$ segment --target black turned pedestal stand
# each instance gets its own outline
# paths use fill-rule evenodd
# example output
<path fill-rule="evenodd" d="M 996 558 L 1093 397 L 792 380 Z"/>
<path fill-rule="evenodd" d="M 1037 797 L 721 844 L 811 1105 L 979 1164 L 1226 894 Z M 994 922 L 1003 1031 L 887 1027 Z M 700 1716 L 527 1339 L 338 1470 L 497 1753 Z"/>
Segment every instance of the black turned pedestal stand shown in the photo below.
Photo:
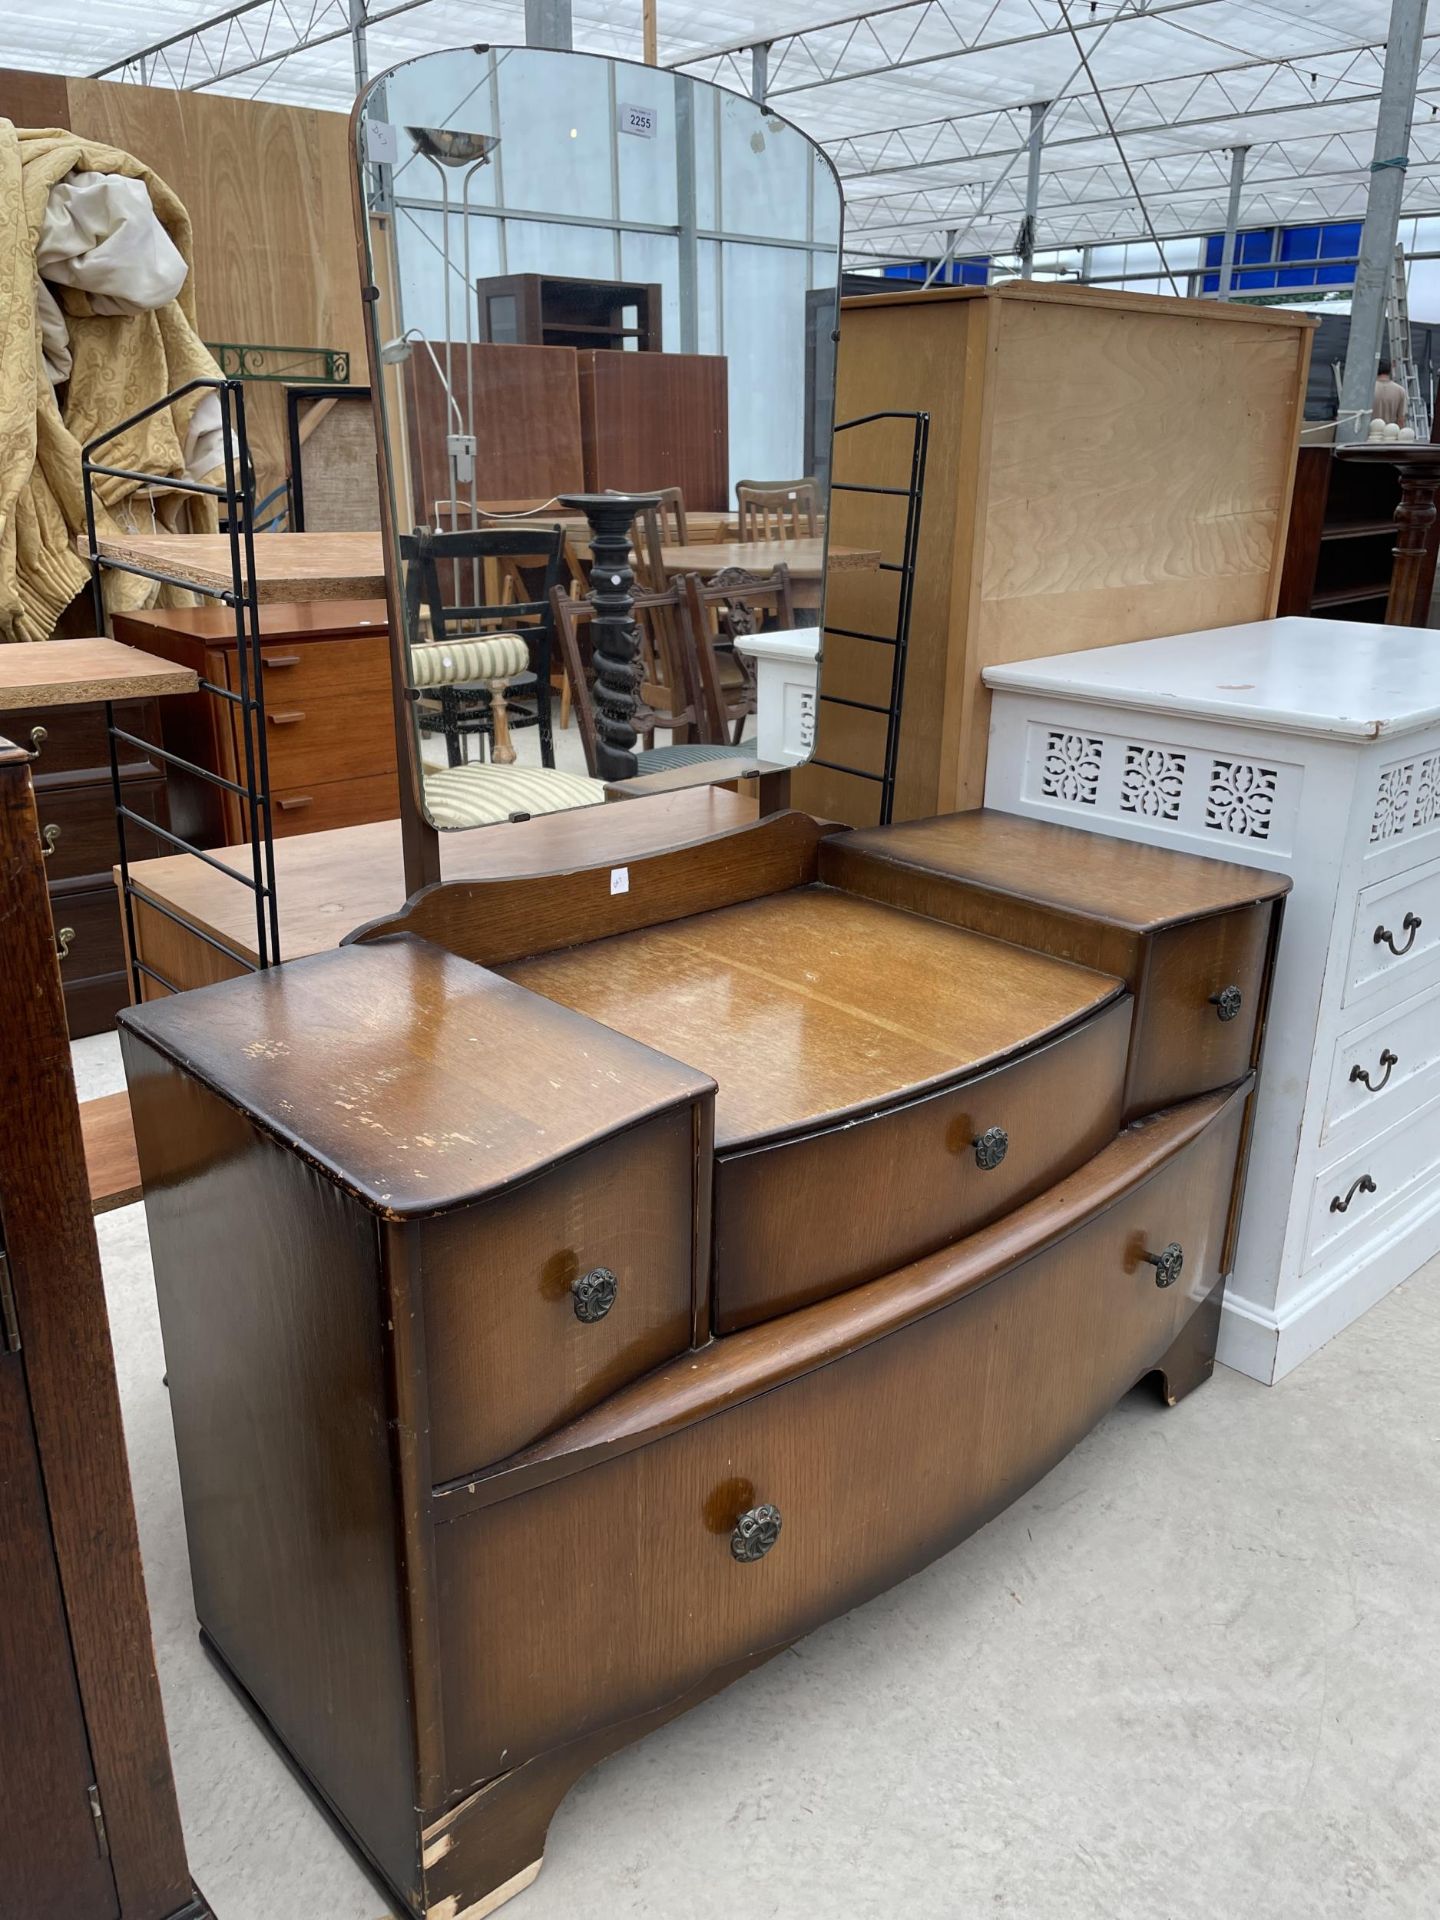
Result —
<path fill-rule="evenodd" d="M 590 600 L 593 610 L 596 727 L 598 732 L 596 778 L 608 781 L 628 779 L 636 774 L 634 718 L 639 701 L 640 637 L 633 615 L 634 576 L 631 564 L 631 528 L 636 517 L 658 506 L 659 494 L 602 493 L 560 496 L 560 504 L 585 514 L 591 530 Z"/>

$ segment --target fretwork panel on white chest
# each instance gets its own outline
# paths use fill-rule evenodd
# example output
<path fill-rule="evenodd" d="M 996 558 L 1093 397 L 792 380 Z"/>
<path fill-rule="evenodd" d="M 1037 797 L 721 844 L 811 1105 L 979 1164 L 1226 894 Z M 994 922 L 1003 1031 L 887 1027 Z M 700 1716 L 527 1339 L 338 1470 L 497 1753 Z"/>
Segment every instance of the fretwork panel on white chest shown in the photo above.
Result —
<path fill-rule="evenodd" d="M 1221 1337 L 1220 1358 L 1263 1381 L 1279 1378 L 1440 1249 L 1440 633 L 1290 618 L 991 668 L 985 677 L 994 694 L 986 799 L 991 807 L 1285 872 L 1291 876 L 1245 1200 Z"/>

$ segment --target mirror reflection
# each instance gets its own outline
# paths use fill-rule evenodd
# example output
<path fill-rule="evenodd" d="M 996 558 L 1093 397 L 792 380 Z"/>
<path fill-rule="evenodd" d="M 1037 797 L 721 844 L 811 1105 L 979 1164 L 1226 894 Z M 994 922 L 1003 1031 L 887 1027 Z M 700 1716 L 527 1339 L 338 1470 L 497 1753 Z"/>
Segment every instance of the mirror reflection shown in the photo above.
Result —
<path fill-rule="evenodd" d="M 823 152 L 780 117 L 718 87 L 631 63 L 525 47 L 430 54 L 384 74 L 361 99 L 356 151 L 372 284 L 373 383 L 388 481 L 389 553 L 426 815 L 438 826 L 469 826 L 602 801 L 604 780 L 638 775 L 701 779 L 719 763 L 796 764 L 812 751 L 823 601 L 841 228 L 839 185 Z"/>

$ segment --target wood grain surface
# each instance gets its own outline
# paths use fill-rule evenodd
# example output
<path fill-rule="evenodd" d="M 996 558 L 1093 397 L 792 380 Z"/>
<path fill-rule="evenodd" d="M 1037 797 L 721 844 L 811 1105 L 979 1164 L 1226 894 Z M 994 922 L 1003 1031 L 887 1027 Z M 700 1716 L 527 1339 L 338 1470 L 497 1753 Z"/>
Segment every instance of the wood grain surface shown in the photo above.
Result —
<path fill-rule="evenodd" d="M 381 536 L 373 532 L 333 533 L 264 533 L 254 539 L 255 581 L 258 598 L 262 603 L 375 598 L 385 591 Z M 135 535 L 103 537 L 99 543 L 102 556 L 159 570 L 209 591 L 230 591 L 234 585 L 228 536 L 203 534 Z"/>
<path fill-rule="evenodd" d="M 1111 978 L 826 889 L 801 888 L 507 966 L 506 977 L 699 1068 L 717 1080 L 716 1137 L 720 1149 L 774 1139 L 821 1122 L 833 1122 L 957 1078 L 1079 1019 L 1115 995 L 1119 984 Z"/>
<path fill-rule="evenodd" d="M 52 706 L 93 704 L 111 700 L 192 692 L 196 684 L 195 673 L 106 638 L 78 638 L 0 646 L 0 724 L 5 713 Z"/>
<path fill-rule="evenodd" d="M 142 1197 L 142 1188 L 128 1093 L 124 1091 L 82 1102 L 79 1109 L 92 1212 L 98 1215 L 130 1204 Z"/>
<path fill-rule="evenodd" d="M 314 1163 L 369 1207 L 389 1218 L 432 1214 L 506 1188 L 616 1128 L 707 1096 L 711 1083 L 702 1075 L 420 940 L 402 937 L 366 946 L 349 946 L 124 1012 L 120 1024 L 231 1100 L 264 1130 Z M 138 1139 L 144 1140 L 139 1098 L 132 1098 Z M 554 1090 L 543 1103 L 532 1098 L 536 1082 Z"/>
<path fill-rule="evenodd" d="M 560 873 L 600 860 L 620 864 L 754 822 L 754 800 L 706 786 L 616 805 L 438 836 L 446 880 L 517 878 Z M 330 949 L 352 931 L 401 909 L 405 895 L 400 822 L 386 821 L 306 834 L 276 843 L 275 867 L 282 956 L 287 960 Z M 246 890 L 191 855 L 174 855 L 134 863 L 130 877 L 140 892 L 222 940 L 253 964 L 256 944 L 254 905 Z M 143 958 L 164 950 L 155 967 L 182 987 L 204 984 L 240 970 L 157 913 L 146 916 L 144 898 L 137 902 Z M 241 872 L 249 871 L 250 847 L 233 845 L 216 850 L 212 857 Z"/>
<path fill-rule="evenodd" d="M 1240 1113 L 1237 1100 L 1189 1143 L 1043 1252 L 1030 1252 L 1007 1221 L 1016 1260 L 987 1283 L 955 1284 L 975 1239 L 874 1286 L 899 1291 L 947 1271 L 949 1302 L 914 1323 L 667 1437 L 438 1527 L 436 1543 L 447 1762 L 456 1787 L 653 1706 L 694 1685 L 715 1667 L 785 1642 L 887 1587 L 953 1547 L 1047 1472 L 1133 1383 L 1159 1364 L 1216 1283 Z M 778 1507 L 783 1527 L 773 1551 L 754 1565 L 737 1564 L 729 1544 L 739 1514 L 764 1502 Z M 1182 1282 L 1163 1290 L 1141 1255 L 1176 1240 L 1186 1251 Z M 1095 1162 L 1070 1183 L 1071 1216 L 1084 1215 L 1097 1175 Z M 798 1332 L 789 1321 L 712 1348 L 720 1367 L 739 1343 Z M 864 1293 L 807 1312 L 857 1319 Z M 642 1386 L 653 1416 L 663 1403 L 664 1374 Z M 697 1397 L 707 1355 L 685 1361 Z"/>

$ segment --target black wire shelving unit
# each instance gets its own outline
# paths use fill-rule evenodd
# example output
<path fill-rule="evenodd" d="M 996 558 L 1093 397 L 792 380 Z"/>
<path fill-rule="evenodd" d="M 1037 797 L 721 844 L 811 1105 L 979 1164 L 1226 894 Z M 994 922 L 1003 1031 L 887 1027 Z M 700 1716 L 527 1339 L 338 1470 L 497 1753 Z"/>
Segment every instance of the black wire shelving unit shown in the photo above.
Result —
<path fill-rule="evenodd" d="M 880 570 L 900 576 L 893 633 L 841 627 L 826 622 L 825 634 L 891 648 L 890 697 L 884 705 L 823 692 L 823 673 L 818 701 L 887 717 L 882 772 L 815 757 L 808 763 L 880 785 L 879 825 L 889 825 L 893 810 L 907 657 L 927 457 L 930 419 L 926 412 L 878 411 L 835 425 L 836 436 L 887 421 L 910 421 L 913 427 L 908 485 L 894 486 L 832 481 L 831 493 L 851 493 L 898 498 L 907 501 L 900 559 L 881 559 Z"/>
<path fill-rule="evenodd" d="M 256 512 L 254 480 L 246 433 L 244 391 L 240 379 L 198 377 L 96 436 L 82 448 L 82 480 L 96 633 L 108 631 L 103 581 L 105 572 L 127 573 L 216 600 L 233 611 L 237 644 L 238 691 L 201 677 L 200 689 L 234 708 L 240 740 L 243 784 L 130 733 L 116 722 L 113 702 L 105 703 L 111 778 L 117 825 L 120 887 L 133 1001 L 142 1000 L 144 977 L 170 992 L 181 990 L 137 954 L 128 828 L 138 828 L 175 851 L 193 856 L 254 894 L 257 956 L 253 959 L 195 922 L 183 919 L 148 893 L 142 895 L 145 909 L 179 925 L 247 971 L 263 970 L 280 960 L 266 735 L 259 610 L 253 546 Z M 229 546 L 231 581 L 226 588 L 204 588 L 191 580 L 101 552 L 95 513 L 95 480 L 106 476 L 216 500 Z M 127 806 L 120 768 L 120 746 L 130 746 L 244 801 L 251 871 L 240 871 Z M 104 463 L 95 456 L 133 428 L 192 393 L 211 391 L 219 397 L 224 458 L 224 485 L 177 479 Z"/>

